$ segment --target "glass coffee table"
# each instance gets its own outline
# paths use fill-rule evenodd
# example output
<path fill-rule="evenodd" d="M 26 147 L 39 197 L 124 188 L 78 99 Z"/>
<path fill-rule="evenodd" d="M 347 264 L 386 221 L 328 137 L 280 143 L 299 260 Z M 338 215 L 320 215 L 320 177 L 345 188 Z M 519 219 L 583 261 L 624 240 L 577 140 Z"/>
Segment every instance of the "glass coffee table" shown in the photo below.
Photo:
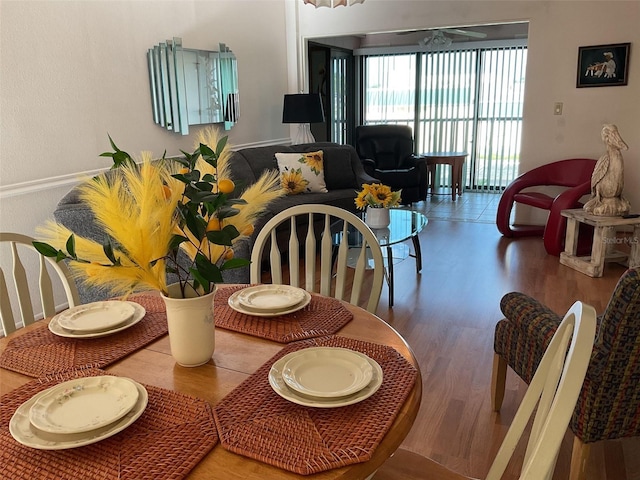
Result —
<path fill-rule="evenodd" d="M 416 261 L 416 273 L 420 274 L 422 267 L 422 260 L 419 234 L 427 224 L 428 220 L 422 213 L 411 210 L 399 209 L 390 209 L 390 225 L 385 228 L 371 228 L 382 248 L 386 263 L 385 276 L 389 289 L 389 306 L 392 307 L 394 303 L 394 265 L 410 256 L 414 257 Z M 350 249 L 348 260 L 349 266 L 355 266 L 362 243 L 362 238 L 359 232 L 354 230 L 348 232 L 349 237 L 348 242 Z M 342 231 L 333 235 L 333 244 L 337 245 L 341 242 Z M 409 247 L 404 242 L 412 240 L 414 254 L 410 253 Z M 369 268 L 373 268 L 373 260 L 370 259 Z"/>

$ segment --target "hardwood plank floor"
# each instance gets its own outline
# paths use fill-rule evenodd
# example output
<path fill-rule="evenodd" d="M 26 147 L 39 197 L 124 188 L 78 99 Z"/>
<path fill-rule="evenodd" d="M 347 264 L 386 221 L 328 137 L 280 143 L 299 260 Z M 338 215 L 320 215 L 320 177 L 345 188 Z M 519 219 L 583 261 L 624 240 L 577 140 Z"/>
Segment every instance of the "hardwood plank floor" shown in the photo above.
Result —
<path fill-rule="evenodd" d="M 604 310 L 617 281 L 626 268 L 620 264 L 606 264 L 603 278 L 591 278 L 559 263 L 559 258 L 546 254 L 541 237 L 514 239 L 502 238 L 495 225 L 495 212 L 500 195 L 466 193 L 454 203 L 448 195 L 434 196 L 412 207 L 428 216 L 429 222 L 420 235 L 423 265 L 421 274 L 416 274 L 415 259 L 407 258 L 395 265 L 395 302 L 393 308 L 388 308 L 388 286 L 384 285 L 377 314 L 395 328 L 410 344 L 420 364 L 423 383 L 423 399 L 417 419 L 402 448 L 430 457 L 456 472 L 475 478 L 484 478 L 526 390 L 526 384 L 508 369 L 504 403 L 499 413 L 492 412 L 490 404 L 490 388 L 495 324 L 502 318 L 499 303 L 502 296 L 511 291 L 522 291 L 541 301 L 558 313 L 564 313 L 577 299 L 590 304 L 600 313 Z M 601 442 L 593 445 L 586 480 L 640 480 L 640 437 L 621 441 Z M 573 434 L 568 430 L 558 460 L 553 480 L 564 480 L 568 477 Z M 526 441 L 521 444 L 502 480 L 517 480 Z M 270 282 L 266 274 L 262 281 Z"/>
<path fill-rule="evenodd" d="M 459 473 L 478 478 L 484 477 L 525 391 L 526 385 L 509 370 L 504 405 L 498 414 L 489 407 L 494 325 L 502 318 L 499 308 L 500 298 L 509 291 L 522 291 L 542 301 L 561 314 L 576 300 L 586 301 L 602 313 L 618 279 L 625 269 L 622 265 L 607 264 L 603 278 L 591 278 L 560 264 L 557 257 L 546 255 L 541 238 L 506 239 L 499 234 L 492 219 L 498 196 L 466 195 L 456 203 L 439 198 L 413 205 L 427 215 L 429 223 L 420 236 L 423 259 L 422 274 L 416 275 L 414 259 L 409 258 L 396 265 L 395 306 L 388 309 L 388 290 L 385 284 L 377 313 L 399 331 L 412 347 L 420 363 L 423 377 L 423 399 L 418 419 L 402 447 L 432 458 Z M 588 476 L 589 480 L 623 480 L 640 479 L 640 442 L 636 439 L 599 443 L 593 446 Z M 568 479 L 572 434 L 568 432 L 559 457 L 554 480 Z M 519 448 L 516 459 L 504 479 L 515 479 L 524 451 Z"/>

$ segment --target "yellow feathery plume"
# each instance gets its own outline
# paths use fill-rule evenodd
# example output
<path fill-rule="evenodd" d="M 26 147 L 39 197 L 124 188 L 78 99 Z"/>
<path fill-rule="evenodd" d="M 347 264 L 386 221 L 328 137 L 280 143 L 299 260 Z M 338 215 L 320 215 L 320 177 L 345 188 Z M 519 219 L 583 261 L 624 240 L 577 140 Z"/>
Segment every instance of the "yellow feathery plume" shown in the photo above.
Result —
<path fill-rule="evenodd" d="M 166 193 L 163 180 L 167 173 L 160 165 L 151 165 L 149 157 L 145 157 L 144 162 L 138 167 L 126 165 L 120 169 L 124 182 L 119 174 L 113 183 L 103 179 L 83 184 L 80 189 L 80 197 L 92 210 L 98 223 L 103 226 L 107 234 L 117 242 L 118 246 L 137 262 L 144 265 L 167 254 L 174 225 L 175 202 L 165 199 Z"/>
<path fill-rule="evenodd" d="M 240 197 L 248 203 L 238 206 L 240 213 L 235 217 L 231 219 L 236 219 L 240 223 L 253 223 L 265 210 L 268 204 L 274 200 L 285 195 L 286 191 L 281 188 L 279 171 L 275 170 L 270 170 L 264 172 L 256 182 L 245 189 Z"/>
<path fill-rule="evenodd" d="M 126 165 L 115 172 L 112 180 L 99 177 L 80 186 L 80 197 L 94 213 L 96 220 L 114 242 L 114 251 L 122 263 L 122 267 L 109 267 L 109 279 L 101 279 L 96 272 L 86 271 L 88 267 L 78 267 L 84 269 L 90 282 L 103 285 L 120 292 L 133 289 L 140 283 L 165 291 L 164 261 L 160 260 L 153 267 L 151 263 L 166 256 L 168 252 L 176 221 L 175 216 L 175 207 L 183 191 L 177 188 L 171 188 L 169 168 L 163 163 L 151 163 L 151 155 L 146 152 L 143 156 L 143 163 L 138 166 Z M 125 287 L 128 278 L 131 284 Z M 123 284 L 122 288 L 113 286 Z"/>
<path fill-rule="evenodd" d="M 228 143 L 227 143 L 220 154 L 217 163 L 217 170 L 208 164 L 200 157 L 196 164 L 196 168 L 203 174 L 207 173 L 215 175 L 220 179 L 230 177 L 229 166 L 229 161 L 233 153 Z M 218 129 L 214 127 L 208 127 L 198 131 L 196 138 L 197 143 L 196 148 L 201 144 L 206 145 L 215 151 L 218 143 L 222 137 Z"/>
<path fill-rule="evenodd" d="M 130 261 L 120 250 L 114 248 L 114 255 L 121 260 L 121 266 L 112 266 L 106 256 L 102 245 L 93 240 L 74 234 L 76 252 L 80 252 L 83 262 L 70 260 L 68 265 L 74 278 L 87 284 L 108 289 L 115 295 L 121 295 L 125 296 L 135 291 L 152 289 L 166 291 L 166 284 L 164 277 L 164 267 L 162 262 L 154 269 L 141 269 Z M 42 226 L 38 227 L 37 232 L 40 238 L 57 249 L 65 250 L 66 241 L 73 232 L 61 225 L 49 220 Z"/>

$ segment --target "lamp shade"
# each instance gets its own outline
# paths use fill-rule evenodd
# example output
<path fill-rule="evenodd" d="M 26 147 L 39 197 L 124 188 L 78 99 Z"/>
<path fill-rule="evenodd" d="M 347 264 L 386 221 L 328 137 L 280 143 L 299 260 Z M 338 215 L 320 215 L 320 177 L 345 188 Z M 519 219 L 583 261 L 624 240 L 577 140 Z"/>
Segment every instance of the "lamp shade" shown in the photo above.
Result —
<path fill-rule="evenodd" d="M 324 115 L 321 98 L 319 94 L 287 94 L 284 96 L 283 117 L 282 123 L 319 123 L 324 122 Z"/>

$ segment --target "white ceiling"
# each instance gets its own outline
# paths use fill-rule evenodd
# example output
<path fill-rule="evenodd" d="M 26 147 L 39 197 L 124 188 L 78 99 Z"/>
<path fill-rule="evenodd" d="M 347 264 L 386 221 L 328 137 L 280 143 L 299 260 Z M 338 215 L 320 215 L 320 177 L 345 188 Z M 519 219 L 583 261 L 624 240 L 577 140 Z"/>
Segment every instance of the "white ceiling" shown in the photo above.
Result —
<path fill-rule="evenodd" d="M 390 32 L 371 33 L 338 37 L 331 37 L 331 43 L 348 43 L 356 48 L 379 47 L 389 47 L 413 45 L 418 45 L 420 41 L 430 38 L 435 29 L 426 29 L 422 30 L 417 30 Z M 528 38 L 528 22 L 499 24 L 491 25 L 461 26 L 446 27 L 450 30 L 452 29 L 474 33 L 486 34 L 485 38 L 478 38 L 461 34 L 445 32 L 446 36 L 451 39 L 452 43 L 476 41 L 503 40 L 515 39 L 519 40 Z M 326 43 L 328 39 L 317 39 L 320 43 Z"/>

